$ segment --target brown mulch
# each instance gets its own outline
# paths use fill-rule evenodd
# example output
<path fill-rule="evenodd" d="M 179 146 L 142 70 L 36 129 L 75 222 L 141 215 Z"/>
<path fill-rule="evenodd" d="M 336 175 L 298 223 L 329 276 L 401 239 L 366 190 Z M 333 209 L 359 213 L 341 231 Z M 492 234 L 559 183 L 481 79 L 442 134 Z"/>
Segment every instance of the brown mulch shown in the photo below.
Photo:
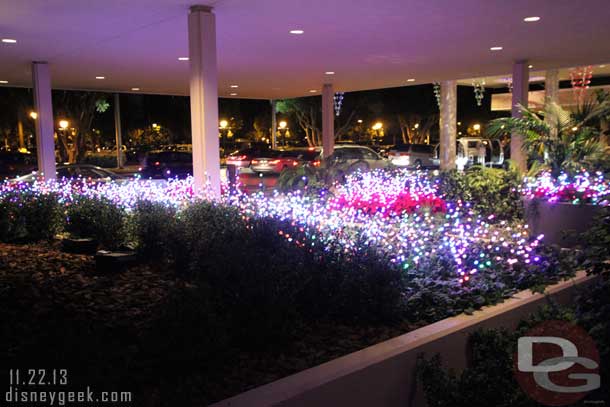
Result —
<path fill-rule="evenodd" d="M 154 310 L 166 297 L 171 289 L 180 283 L 168 273 L 160 270 L 153 270 L 147 266 L 137 266 L 121 273 L 101 274 L 96 272 L 94 260 L 92 256 L 63 253 L 53 245 L 20 245 L 0 244 L 0 283 L 9 283 L 17 278 L 21 281 L 31 284 L 30 295 L 36 298 L 42 295 L 69 308 L 74 307 L 75 311 L 88 314 L 92 317 L 110 320 L 121 319 L 131 319 L 135 322 L 147 320 Z"/>
<path fill-rule="evenodd" d="M 125 327 L 136 332 L 144 325 L 153 320 L 170 295 L 188 284 L 163 267 L 154 267 L 147 265 L 138 265 L 119 273 L 100 274 L 96 271 L 93 256 L 62 253 L 57 245 L 51 244 L 19 245 L 0 244 L 0 288 L 17 284 L 23 289 L 19 292 L 24 298 L 16 298 L 15 307 L 40 307 L 43 314 L 56 308 L 71 310 L 99 323 Z M 234 349 L 230 352 L 234 357 L 215 370 L 214 377 L 193 377 L 192 382 L 185 391 L 192 392 L 192 404 L 217 401 L 391 338 L 418 327 L 405 323 L 388 326 L 353 326 L 321 321 L 302 326 L 296 334 L 297 339 L 281 347 L 262 351 Z M 159 405 L 155 402 L 145 405 Z"/>

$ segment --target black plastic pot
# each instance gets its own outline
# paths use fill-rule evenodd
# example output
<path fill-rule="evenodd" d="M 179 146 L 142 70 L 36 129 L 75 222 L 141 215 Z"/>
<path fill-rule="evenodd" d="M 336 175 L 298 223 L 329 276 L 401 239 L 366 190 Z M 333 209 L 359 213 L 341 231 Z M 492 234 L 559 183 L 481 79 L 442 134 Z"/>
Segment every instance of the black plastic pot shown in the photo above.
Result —
<path fill-rule="evenodd" d="M 101 273 L 112 273 L 121 272 L 127 269 L 131 265 L 135 264 L 137 261 L 136 253 L 132 251 L 112 251 L 100 250 L 95 254 L 96 270 Z"/>
<path fill-rule="evenodd" d="M 91 255 L 96 254 L 99 244 L 97 240 L 90 238 L 64 238 L 61 242 L 62 251 L 69 253 Z"/>

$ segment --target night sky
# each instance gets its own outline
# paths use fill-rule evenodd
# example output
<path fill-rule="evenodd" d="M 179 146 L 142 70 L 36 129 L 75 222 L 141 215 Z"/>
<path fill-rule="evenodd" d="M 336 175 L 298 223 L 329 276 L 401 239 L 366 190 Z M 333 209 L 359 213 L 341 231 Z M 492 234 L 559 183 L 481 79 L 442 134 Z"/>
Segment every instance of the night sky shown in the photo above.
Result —
<path fill-rule="evenodd" d="M 415 113 L 424 117 L 438 112 L 432 84 L 422 85 L 346 93 L 341 114 L 348 115 L 352 109 L 356 109 L 355 119 L 363 119 L 366 124 L 382 121 L 387 136 L 401 135 L 396 116 L 399 113 Z M 188 97 L 132 94 L 121 94 L 120 99 L 124 135 L 131 129 L 148 127 L 155 123 L 169 129 L 176 142 L 190 143 L 190 110 Z M 252 130 L 254 120 L 258 117 L 270 121 L 270 104 L 268 100 L 239 99 L 219 99 L 219 117 L 228 119 L 233 117 L 243 122 L 242 130 L 236 136 L 244 136 Z M 474 96 L 473 88 L 469 86 L 458 86 L 458 121 L 462 122 L 464 128 L 475 123 L 484 123 L 491 119 L 508 113 L 490 112 L 491 94 L 495 92 L 506 92 L 505 88 L 487 88 L 482 106 L 477 106 Z M 16 128 L 17 109 L 23 109 L 24 100 L 28 110 L 27 115 L 31 109 L 31 90 L 0 87 L 0 102 L 3 106 L 0 112 L 0 129 Z M 100 129 L 105 139 L 114 140 L 114 126 L 113 111 L 112 107 L 104 113 L 96 115 L 92 128 Z M 592 86 L 610 83 L 609 78 L 593 79 Z M 530 86 L 532 90 L 544 89 L 542 84 Z M 291 131 L 298 130 L 297 123 L 289 123 Z M 569 81 L 560 84 L 561 88 L 570 87 Z M 108 93 L 108 101 L 112 103 L 112 95 Z M 17 104 L 16 94 L 22 102 Z M 30 130 L 30 126 L 26 126 L 26 131 Z M 317 99 L 321 96 L 310 96 Z"/>

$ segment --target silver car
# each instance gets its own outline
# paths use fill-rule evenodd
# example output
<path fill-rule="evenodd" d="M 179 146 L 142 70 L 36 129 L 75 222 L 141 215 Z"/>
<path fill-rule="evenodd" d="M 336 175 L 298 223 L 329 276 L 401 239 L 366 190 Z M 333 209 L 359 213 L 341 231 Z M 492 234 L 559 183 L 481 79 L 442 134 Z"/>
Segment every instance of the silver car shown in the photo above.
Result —
<path fill-rule="evenodd" d="M 370 148 L 365 146 L 351 145 L 336 145 L 332 155 L 326 159 L 326 162 L 333 166 L 337 166 L 347 173 L 358 170 L 365 171 L 371 169 L 385 168 L 389 166 L 390 162 Z"/>
<path fill-rule="evenodd" d="M 437 163 L 435 161 L 435 146 L 426 144 L 405 144 L 403 145 L 397 145 L 390 149 L 389 154 L 389 158 L 393 165 L 402 167 L 427 168 L 436 167 Z"/>

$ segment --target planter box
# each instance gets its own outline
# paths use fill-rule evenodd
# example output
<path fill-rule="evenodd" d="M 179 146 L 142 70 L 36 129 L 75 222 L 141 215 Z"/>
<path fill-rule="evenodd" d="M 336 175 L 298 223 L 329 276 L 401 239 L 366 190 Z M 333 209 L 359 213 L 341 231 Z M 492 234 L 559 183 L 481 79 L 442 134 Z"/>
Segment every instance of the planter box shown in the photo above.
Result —
<path fill-rule="evenodd" d="M 514 329 L 519 321 L 525 318 L 548 301 L 545 295 L 526 290 L 497 305 L 486 307 L 470 316 L 463 314 L 434 323 L 400 336 L 328 362 L 213 404 L 212 407 L 222 407 L 281 406 L 285 407 L 336 406 L 365 407 L 373 406 L 396 407 L 418 407 L 426 405 L 424 393 L 416 381 L 415 370 L 417 356 L 422 353 L 429 357 L 439 353 L 443 359 L 443 363 L 458 370 L 467 367 L 467 343 L 470 334 L 481 328 L 501 328 Z M 597 277 L 586 276 L 584 272 L 579 272 L 575 278 L 547 287 L 546 294 L 559 304 L 570 304 L 579 290 L 585 290 Z"/>
<path fill-rule="evenodd" d="M 115 252 L 100 250 L 95 254 L 96 270 L 101 273 L 121 272 L 131 265 L 135 264 L 137 262 L 137 258 L 135 252 L 128 251 L 122 252 L 119 251 Z"/>
<path fill-rule="evenodd" d="M 80 254 L 92 255 L 96 253 L 99 244 L 98 244 L 97 240 L 90 238 L 64 238 L 61 242 L 62 251 L 69 253 Z"/>
<path fill-rule="evenodd" d="M 535 199 L 524 200 L 526 222 L 529 226 L 531 236 L 537 236 L 544 233 L 543 242 L 557 245 L 568 248 L 576 246 L 579 242 L 579 235 L 591 227 L 597 215 L 601 213 L 603 207 L 588 204 L 576 205 L 569 203 L 550 203 L 545 200 Z"/>

